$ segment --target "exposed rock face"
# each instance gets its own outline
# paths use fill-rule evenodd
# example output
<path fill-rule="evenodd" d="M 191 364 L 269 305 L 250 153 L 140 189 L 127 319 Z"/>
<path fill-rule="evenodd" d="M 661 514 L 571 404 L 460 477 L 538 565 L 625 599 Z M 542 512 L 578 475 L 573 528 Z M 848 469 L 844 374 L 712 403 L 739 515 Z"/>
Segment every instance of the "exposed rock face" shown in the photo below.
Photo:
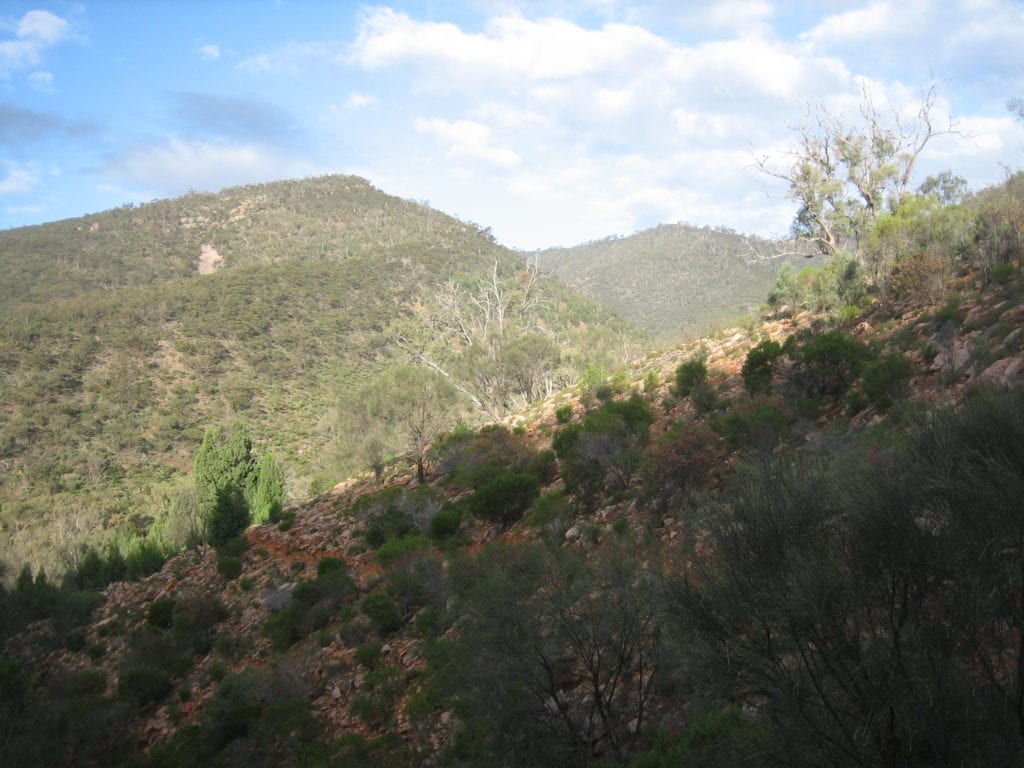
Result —
<path fill-rule="evenodd" d="M 200 275 L 206 275 L 211 274 L 224 265 L 224 258 L 216 251 L 212 245 L 205 244 L 201 246 L 200 253 L 197 264 L 197 268 Z"/>

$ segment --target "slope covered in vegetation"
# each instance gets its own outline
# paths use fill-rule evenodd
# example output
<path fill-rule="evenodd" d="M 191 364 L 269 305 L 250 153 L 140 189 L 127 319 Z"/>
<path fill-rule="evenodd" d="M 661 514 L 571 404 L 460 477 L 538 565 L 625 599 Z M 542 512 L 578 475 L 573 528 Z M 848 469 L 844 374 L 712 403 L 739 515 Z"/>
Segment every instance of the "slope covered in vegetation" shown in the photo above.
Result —
<path fill-rule="evenodd" d="M 364 468 L 358 457 L 325 449 L 351 415 L 338 412 L 347 394 L 392 364 L 428 361 L 462 389 L 469 421 L 534 398 L 545 387 L 570 383 L 591 364 L 610 366 L 641 337 L 633 328 L 552 280 L 540 278 L 481 229 L 420 205 L 384 194 L 360 178 L 335 176 L 230 189 L 216 195 L 198 194 L 0 234 L 0 459 L 5 467 L 0 482 L 1 560 L 60 568 L 80 554 L 80 545 L 120 531 L 139 534 L 178 503 L 194 453 L 206 428 L 243 419 L 258 442 L 285 464 L 290 497 L 306 498 L 337 474 Z M 532 365 L 530 380 L 515 379 L 508 370 L 512 359 Z M 450 331 L 463 322 L 470 335 L 454 340 Z"/>
<path fill-rule="evenodd" d="M 718 325 L 732 323 L 743 314 L 757 311 L 783 262 L 799 263 L 807 260 L 803 255 L 778 256 L 793 245 L 740 234 L 724 228 L 696 227 L 683 224 L 666 224 L 625 237 L 613 237 L 573 247 L 543 250 L 531 255 L 543 269 L 550 271 L 572 287 L 629 318 L 655 336 L 670 340 L 709 332 Z"/>
<path fill-rule="evenodd" d="M 1024 276 L 1021 271 L 1024 175 L 958 204 L 909 197 L 879 220 L 865 249 L 780 278 L 764 322 L 650 356 L 608 377 L 591 375 L 498 425 L 453 429 L 427 449 L 419 469 L 394 464 L 352 481 L 218 546 L 186 550 L 143 581 L 111 583 L 103 592 L 61 589 L 26 570 L 0 599 L 8 635 L 0 669 L 3 758 L 12 764 L 448 766 L 1016 765 L 1024 754 L 1020 588 L 1024 557 L 1020 501 L 1024 487 Z"/>

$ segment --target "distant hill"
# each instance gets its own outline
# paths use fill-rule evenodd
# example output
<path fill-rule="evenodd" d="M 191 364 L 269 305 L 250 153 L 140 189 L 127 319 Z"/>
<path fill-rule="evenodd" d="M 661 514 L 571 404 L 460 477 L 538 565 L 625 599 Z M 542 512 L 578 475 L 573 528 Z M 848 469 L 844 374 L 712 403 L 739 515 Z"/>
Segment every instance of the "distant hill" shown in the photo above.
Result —
<path fill-rule="evenodd" d="M 719 324 L 731 321 L 763 303 L 784 258 L 769 258 L 790 246 L 720 228 L 696 227 L 684 224 L 666 224 L 626 237 L 612 237 L 569 248 L 546 249 L 529 254 L 539 265 L 585 295 L 627 317 L 655 336 L 666 338 L 697 335 Z M 804 264 L 806 259 L 799 255 L 785 258 Z"/>
<path fill-rule="evenodd" d="M 206 427 L 239 418 L 249 423 L 258 442 L 284 460 L 292 496 L 305 496 L 356 467 L 338 467 L 328 457 L 340 396 L 390 363 L 408 361 L 431 340 L 428 324 L 433 287 L 447 280 L 455 297 L 469 297 L 485 280 L 517 285 L 524 268 L 520 256 L 498 245 L 485 231 L 420 204 L 387 195 L 358 177 L 331 176 L 227 189 L 218 194 L 195 194 L 43 225 L 0 232 L 0 561 L 53 563 L 54 547 L 69 549 L 101 528 L 143 529 L 191 467 L 192 457 Z M 532 286 L 536 299 L 532 327 L 557 340 L 559 376 L 569 377 L 608 350 L 640 337 L 626 322 L 548 278 Z"/>

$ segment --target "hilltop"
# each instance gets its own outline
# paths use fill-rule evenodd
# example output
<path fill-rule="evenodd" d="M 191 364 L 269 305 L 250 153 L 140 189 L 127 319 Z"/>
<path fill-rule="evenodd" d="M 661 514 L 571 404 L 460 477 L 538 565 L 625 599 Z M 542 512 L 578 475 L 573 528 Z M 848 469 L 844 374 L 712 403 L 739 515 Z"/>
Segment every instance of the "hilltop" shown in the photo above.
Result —
<path fill-rule="evenodd" d="M 791 244 L 740 234 L 726 228 L 698 227 L 682 224 L 666 224 L 625 237 L 612 237 L 569 248 L 546 249 L 529 254 L 532 259 L 575 289 L 637 323 L 654 336 L 669 340 L 704 334 L 747 313 L 756 313 L 774 282 L 782 263 L 821 266 L 821 260 Z"/>
<path fill-rule="evenodd" d="M 348 420 L 338 411 L 345 396 L 393 365 L 427 359 L 472 394 L 465 359 L 472 345 L 454 343 L 441 332 L 454 313 L 472 314 L 482 290 L 497 291 L 510 318 L 501 338 L 482 338 L 485 356 L 474 358 L 473 372 L 493 371 L 504 354 L 541 354 L 538 372 L 554 384 L 578 376 L 589 364 L 612 366 L 643 337 L 631 325 L 554 281 L 532 273 L 518 255 L 496 244 L 488 232 L 414 202 L 388 195 L 357 177 L 332 176 L 227 189 L 218 194 L 195 194 L 44 225 L 0 232 L 0 460 L 5 468 L 0 483 L 1 559 L 12 564 L 32 562 L 58 572 L 79 555 L 82 545 L 145 532 L 179 497 L 205 429 L 241 419 L 249 424 L 257 444 L 284 464 L 290 498 L 312 497 L 338 474 L 362 468 L 332 448 Z M 489 385 L 487 405 L 493 414 L 532 397 L 533 381 Z M 467 406 L 466 420 L 482 418 L 481 409 Z M 526 332 L 535 344 L 512 343 Z"/>
<path fill-rule="evenodd" d="M 762 321 L 663 350 L 534 402 L 504 426 L 456 427 L 431 445 L 423 483 L 403 464 L 348 480 L 221 545 L 187 550 L 138 583 L 113 582 L 102 591 L 62 591 L 26 570 L 0 603 L 11 628 L 1 669 L 6 755 L 16 764 L 231 765 L 715 765 L 1016 764 L 1021 753 L 1020 646 L 1019 576 L 1024 557 L 1020 512 L 1024 442 L 1024 285 L 1019 223 L 1024 220 L 1024 175 L 958 206 L 917 199 L 891 217 L 873 248 L 780 278 Z M 869 279 L 867 266 L 884 254 L 889 261 Z"/>

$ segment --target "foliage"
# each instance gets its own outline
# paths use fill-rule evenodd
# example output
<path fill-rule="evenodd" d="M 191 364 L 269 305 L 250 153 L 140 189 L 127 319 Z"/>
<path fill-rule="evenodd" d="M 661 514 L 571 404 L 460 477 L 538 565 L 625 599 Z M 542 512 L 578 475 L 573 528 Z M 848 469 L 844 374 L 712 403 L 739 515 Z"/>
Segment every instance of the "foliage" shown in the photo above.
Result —
<path fill-rule="evenodd" d="M 458 532 L 461 524 L 461 515 L 457 507 L 450 505 L 444 507 L 430 520 L 429 531 L 430 536 L 436 540 L 443 540 L 453 536 Z"/>
<path fill-rule="evenodd" d="M 395 632 L 403 626 L 404 622 L 397 604 L 386 592 L 378 590 L 369 594 L 363 598 L 360 608 L 363 613 L 370 618 L 378 632 L 382 635 L 387 635 Z"/>
<path fill-rule="evenodd" d="M 680 397 L 690 397 L 699 387 L 706 386 L 708 373 L 705 361 L 702 357 L 696 357 L 683 362 L 677 368 L 675 372 L 675 394 Z"/>
<path fill-rule="evenodd" d="M 490 521 L 496 522 L 504 529 L 519 519 L 539 495 L 539 484 L 534 476 L 522 473 L 506 472 L 495 476 L 477 488 L 469 502 L 473 514 Z"/>
<path fill-rule="evenodd" d="M 842 396 L 857 378 L 863 365 L 870 355 L 869 350 L 854 338 L 837 329 L 812 335 L 796 343 L 789 349 L 788 354 L 794 361 L 793 382 L 802 393 L 809 397 L 837 398 Z"/>
<path fill-rule="evenodd" d="M 745 389 L 751 395 L 760 394 L 770 391 L 776 362 L 782 355 L 782 346 L 777 342 L 769 339 L 759 343 L 749 351 L 742 367 L 741 372 Z"/>
<path fill-rule="evenodd" d="M 676 425 L 669 431 L 661 435 L 645 450 L 640 469 L 642 498 L 656 514 L 665 514 L 674 503 L 703 489 L 709 482 L 714 471 L 719 467 L 726 457 L 724 441 L 708 427 L 702 424 Z"/>
<path fill-rule="evenodd" d="M 717 416 L 711 420 L 711 427 L 724 438 L 727 446 L 734 450 L 742 448 L 771 449 L 786 438 L 795 419 L 794 415 L 779 398 L 756 397 L 746 402 L 733 403 L 725 413 Z"/>
<path fill-rule="evenodd" d="M 653 589 L 634 561 L 617 552 L 592 565 L 570 553 L 557 553 L 538 547 L 492 545 L 477 556 L 461 561 L 455 574 L 460 632 L 447 659 L 433 658 L 441 686 L 451 698 L 465 730 L 478 729 L 489 748 L 473 760 L 476 765 L 570 765 L 585 760 L 598 733 L 605 737 L 609 755 L 621 761 L 629 752 L 645 722 L 646 706 L 658 665 L 658 638 Z"/>
<path fill-rule="evenodd" d="M 842 766 L 873 764 L 1008 764 L 1019 754 L 1024 710 L 1013 702 L 1022 661 L 1019 646 L 1004 639 L 1018 634 L 1024 620 L 1010 594 L 1024 556 L 1019 512 L 1024 454 L 1024 397 L 1019 392 L 979 397 L 958 410 L 918 421 L 903 446 L 884 450 L 848 449 L 831 461 L 765 458 L 741 471 L 727 514 L 708 528 L 716 557 L 691 576 L 677 579 L 672 590 L 679 641 L 688 648 L 697 684 L 723 701 L 753 704 L 776 736 L 766 757 L 788 763 Z"/>
<path fill-rule="evenodd" d="M 876 408 L 883 411 L 891 407 L 895 399 L 901 395 L 912 373 L 911 363 L 903 354 L 889 353 L 865 364 L 861 372 L 861 391 Z"/>

